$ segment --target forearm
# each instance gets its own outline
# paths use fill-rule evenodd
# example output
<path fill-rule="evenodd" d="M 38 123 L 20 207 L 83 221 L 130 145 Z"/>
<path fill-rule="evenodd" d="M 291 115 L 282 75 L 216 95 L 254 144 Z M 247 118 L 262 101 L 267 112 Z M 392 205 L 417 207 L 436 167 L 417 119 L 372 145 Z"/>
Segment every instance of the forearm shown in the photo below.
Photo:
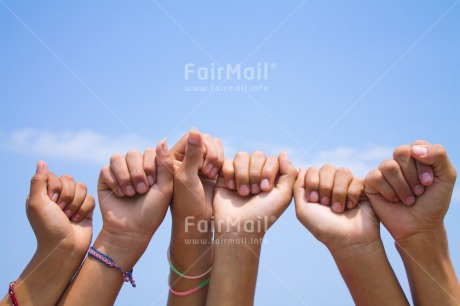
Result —
<path fill-rule="evenodd" d="M 215 236 L 213 268 L 211 275 L 211 281 L 207 301 L 207 305 L 253 305 L 258 271 L 258 267 L 261 248 L 262 237 L 243 236 L 236 234 L 221 234 Z M 239 244 L 235 241 L 239 239 Z"/>
<path fill-rule="evenodd" d="M 212 241 L 212 234 L 211 223 L 206 221 L 202 221 L 200 226 L 195 225 L 191 226 L 184 226 L 185 222 L 173 219 L 170 248 L 170 259 L 172 264 L 177 271 L 188 276 L 195 276 L 204 275 L 196 279 L 186 279 L 181 277 L 171 270 L 170 273 L 170 284 L 172 289 L 177 292 L 185 292 L 194 289 L 204 282 L 210 277 L 210 273 L 203 275 L 212 265 L 213 258 Z M 193 294 L 185 296 L 179 296 L 175 295 L 170 292 L 168 300 L 168 305 L 205 305 L 209 286 L 205 286 L 197 292 Z"/>
<path fill-rule="evenodd" d="M 415 305 L 460 305 L 460 286 L 457 278 L 449 255 L 447 235 L 444 226 L 442 226 L 435 230 L 418 234 L 404 240 L 395 243 L 398 251 L 402 258 L 410 284 L 413 300 Z"/>
<path fill-rule="evenodd" d="M 19 304 L 22 305 L 55 305 L 66 288 L 74 274 L 83 260 L 85 253 L 58 249 L 51 252 L 38 249 L 29 263 L 17 280 L 14 286 L 14 291 Z M 11 305 L 11 301 L 8 294 L 2 301 L 0 305 Z"/>
<path fill-rule="evenodd" d="M 409 305 L 406 296 L 405 296 L 388 260 L 381 239 L 370 244 L 359 246 L 355 246 L 348 248 L 344 248 L 331 252 L 343 278 L 344 279 L 356 305 Z"/>
<path fill-rule="evenodd" d="M 92 257 L 88 256 L 80 271 L 61 299 L 58 305 L 113 305 L 124 282 L 122 273 L 114 268 L 108 266 Z M 121 242 L 118 238 L 114 239 L 108 236 L 102 231 L 94 243 L 93 247 L 102 253 L 108 256 L 124 271 L 130 271 L 134 266 L 144 251 L 146 247 L 131 246 L 127 243 Z"/>

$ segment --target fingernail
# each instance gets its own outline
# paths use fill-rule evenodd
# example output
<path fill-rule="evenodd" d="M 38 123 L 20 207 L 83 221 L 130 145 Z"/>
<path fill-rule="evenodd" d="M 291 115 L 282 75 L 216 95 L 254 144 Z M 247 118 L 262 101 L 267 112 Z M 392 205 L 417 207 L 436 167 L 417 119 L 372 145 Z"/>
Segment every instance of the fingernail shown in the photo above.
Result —
<path fill-rule="evenodd" d="M 139 193 L 145 193 L 147 190 L 147 186 L 142 182 L 138 184 L 137 185 L 137 189 Z"/>
<path fill-rule="evenodd" d="M 203 171 L 204 174 L 206 174 L 210 173 L 211 169 L 212 171 L 213 166 L 212 164 L 208 164 Z"/>
<path fill-rule="evenodd" d="M 347 200 L 347 206 L 346 204 L 347 208 L 348 209 L 352 209 L 353 207 L 353 202 L 349 200 L 348 202 Z"/>
<path fill-rule="evenodd" d="M 152 176 L 150 175 L 148 175 L 147 178 L 149 184 L 151 187 L 154 183 L 154 180 Z"/>
<path fill-rule="evenodd" d="M 318 192 L 314 191 L 313 190 L 310 194 L 310 202 L 317 203 L 318 203 L 319 199 L 319 195 Z"/>
<path fill-rule="evenodd" d="M 406 198 L 405 203 L 407 205 L 411 205 L 415 204 L 415 200 L 416 201 L 414 196 L 410 196 Z"/>
<path fill-rule="evenodd" d="M 228 188 L 232 190 L 234 190 L 236 188 L 235 185 L 235 181 L 232 179 L 228 181 Z"/>
<path fill-rule="evenodd" d="M 260 192 L 260 188 L 259 185 L 255 184 L 252 184 L 251 187 L 251 192 L 254 194 L 256 194 Z"/>
<path fill-rule="evenodd" d="M 413 189 L 415 195 L 419 196 L 420 195 L 424 193 L 424 187 L 420 185 L 416 185 Z"/>
<path fill-rule="evenodd" d="M 260 187 L 264 190 L 265 190 L 269 189 L 270 185 L 270 183 L 268 179 L 263 179 L 261 182 Z"/>
<path fill-rule="evenodd" d="M 69 216 L 70 218 L 71 212 L 70 210 L 66 210 L 65 213 L 65 214 L 68 218 Z"/>
<path fill-rule="evenodd" d="M 36 172 L 37 173 L 39 173 L 43 171 L 44 167 L 44 165 L 42 161 L 40 161 L 37 163 Z"/>
<path fill-rule="evenodd" d="M 121 197 L 123 197 L 124 194 L 122 188 L 121 187 L 117 187 L 116 190 L 117 195 Z"/>
<path fill-rule="evenodd" d="M 81 216 L 77 214 L 75 215 L 71 218 L 73 220 L 71 221 L 78 222 L 79 221 L 81 217 L 79 217 Z"/>
<path fill-rule="evenodd" d="M 219 170 L 218 168 L 213 168 L 213 169 L 210 173 L 210 177 L 214 178 L 217 174 Z"/>
<path fill-rule="evenodd" d="M 239 189 L 239 193 L 242 195 L 248 195 L 250 191 L 247 185 L 241 185 Z"/>
<path fill-rule="evenodd" d="M 131 185 L 130 185 L 126 187 L 126 192 L 128 196 L 132 196 L 136 193 L 134 189 Z"/>
<path fill-rule="evenodd" d="M 334 204 L 333 202 L 332 209 L 333 211 L 337 213 L 340 213 L 341 211 L 341 204 L 337 202 L 335 202 Z"/>
<path fill-rule="evenodd" d="M 422 174 L 420 178 L 422 183 L 422 184 L 427 185 L 431 184 L 432 182 L 432 175 L 431 177 L 430 173 L 426 172 Z"/>
<path fill-rule="evenodd" d="M 419 156 L 423 156 L 427 154 L 428 152 L 426 151 L 428 151 L 426 146 L 414 146 L 412 147 L 412 151 L 415 155 Z"/>
<path fill-rule="evenodd" d="M 64 209 L 66 205 L 66 203 L 65 202 L 61 202 L 57 205 L 62 209 Z"/>
<path fill-rule="evenodd" d="M 321 200 L 321 204 L 325 206 L 328 206 L 330 202 L 329 203 L 329 198 L 325 197 L 324 196 Z"/>
<path fill-rule="evenodd" d="M 161 143 L 162 152 L 165 154 L 169 153 L 168 152 L 168 146 L 166 140 L 163 140 L 162 145 Z"/>
<path fill-rule="evenodd" d="M 51 200 L 54 202 L 56 202 L 58 198 L 58 194 L 56 193 L 55 192 L 52 196 Z"/>
<path fill-rule="evenodd" d="M 199 143 L 200 138 L 200 134 L 196 133 L 190 133 L 193 131 L 197 132 L 196 131 L 198 130 L 191 130 L 189 133 L 188 139 L 188 143 L 192 144 L 193 145 L 198 145 Z"/>

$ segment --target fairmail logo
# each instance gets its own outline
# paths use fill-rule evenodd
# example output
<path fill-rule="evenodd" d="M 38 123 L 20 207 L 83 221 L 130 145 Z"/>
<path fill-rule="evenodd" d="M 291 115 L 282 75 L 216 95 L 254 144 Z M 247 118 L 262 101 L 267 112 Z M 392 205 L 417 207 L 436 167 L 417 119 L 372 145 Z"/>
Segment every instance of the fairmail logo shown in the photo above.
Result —
<path fill-rule="evenodd" d="M 194 63 L 187 63 L 184 67 L 184 76 L 185 80 L 214 81 L 228 80 L 245 81 L 265 81 L 269 79 L 269 76 L 272 70 L 276 69 L 276 64 L 264 62 L 266 63 L 258 63 L 254 66 L 244 66 L 241 64 L 232 64 L 228 63 L 220 66 L 212 63 L 208 66 L 199 66 Z"/>

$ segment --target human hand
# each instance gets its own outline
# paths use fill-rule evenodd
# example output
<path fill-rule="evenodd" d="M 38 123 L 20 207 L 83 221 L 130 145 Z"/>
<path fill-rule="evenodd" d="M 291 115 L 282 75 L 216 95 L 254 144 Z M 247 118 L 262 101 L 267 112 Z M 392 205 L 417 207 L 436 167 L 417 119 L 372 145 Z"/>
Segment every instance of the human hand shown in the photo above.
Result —
<path fill-rule="evenodd" d="M 216 233 L 237 232 L 249 222 L 255 224 L 265 223 L 254 229 L 256 236 L 262 237 L 268 229 L 285 210 L 292 200 L 292 187 L 297 176 L 297 172 L 285 152 L 281 152 L 278 158 L 274 157 L 266 158 L 262 152 L 256 151 L 250 156 L 245 152 L 237 153 L 234 160 L 229 159 L 225 160 L 222 170 L 223 178 L 218 179 L 213 205 Z"/>
<path fill-rule="evenodd" d="M 37 165 L 36 174 L 32 177 L 30 191 L 26 204 L 26 210 L 29 221 L 33 229 L 37 239 L 37 249 L 46 252 L 57 248 L 77 253 L 82 255 L 86 253 L 92 238 L 92 216 L 95 205 L 94 198 L 87 193 L 86 185 L 82 183 L 75 183 L 72 176 L 64 175 L 58 178 L 55 174 L 49 171 L 45 162 L 40 161 Z"/>
<path fill-rule="evenodd" d="M 212 207 L 212 201 L 214 194 L 214 189 L 216 181 L 216 177 L 222 166 L 224 159 L 223 147 L 221 141 L 206 134 L 202 135 L 196 130 L 192 130 L 181 138 L 175 146 L 170 151 L 174 159 L 174 191 L 171 206 L 171 213 L 173 217 L 173 221 L 178 220 L 183 223 L 183 220 L 188 217 L 193 217 L 196 221 L 201 220 L 211 221 Z"/>
<path fill-rule="evenodd" d="M 456 171 L 448 158 L 445 148 L 440 145 L 432 145 L 424 141 L 416 141 L 410 146 L 400 146 L 394 152 L 394 157 L 381 163 L 378 169 L 371 171 L 366 178 L 365 189 L 375 211 L 382 222 L 397 242 L 402 242 L 421 233 L 437 231 L 444 228 L 443 223 L 444 217 L 449 207 L 456 178 Z"/>
<path fill-rule="evenodd" d="M 110 165 L 101 169 L 98 185 L 98 193 L 103 222 L 103 228 L 97 240 L 101 239 L 106 243 L 118 249 L 125 250 L 130 258 L 126 260 L 131 266 L 138 260 L 148 246 L 151 238 L 164 219 L 170 202 L 173 190 L 173 161 L 171 155 L 168 151 L 166 141 L 162 141 L 155 149 L 147 149 L 143 155 L 135 150 L 129 151 L 125 157 L 118 154 L 111 157 Z"/>
<path fill-rule="evenodd" d="M 332 251 L 354 248 L 369 245 L 380 240 L 379 221 L 368 201 L 361 196 L 364 191 L 364 183 L 362 179 L 353 176 L 347 168 L 336 168 L 331 165 L 327 164 L 320 168 L 314 167 L 307 169 L 301 168 L 294 187 L 294 195 L 297 218 L 316 238 Z"/>

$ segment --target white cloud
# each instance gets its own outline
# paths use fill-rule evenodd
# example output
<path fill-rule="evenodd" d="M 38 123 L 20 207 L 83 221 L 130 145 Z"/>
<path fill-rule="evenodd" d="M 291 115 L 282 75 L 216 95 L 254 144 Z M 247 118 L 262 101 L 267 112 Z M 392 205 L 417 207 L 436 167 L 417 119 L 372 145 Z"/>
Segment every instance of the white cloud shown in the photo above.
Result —
<path fill-rule="evenodd" d="M 146 141 L 140 140 L 133 135 L 109 136 L 88 130 L 84 131 L 69 131 L 53 132 L 26 128 L 9 133 L 0 131 L 0 149 L 36 156 L 40 158 L 57 158 L 62 160 L 107 163 L 111 155 L 115 153 L 125 153 L 130 149 L 144 150 Z M 355 174 L 363 177 L 383 160 L 392 156 L 392 149 L 381 146 L 377 147 L 357 148 L 343 146 L 328 150 L 324 150 L 306 155 L 300 149 L 276 144 L 253 142 L 246 147 L 256 150 L 262 150 L 268 155 L 278 155 L 281 150 L 286 150 L 296 167 L 303 166 L 307 167 L 313 165 L 320 166 L 326 163 L 331 163 L 337 167 L 344 166 L 349 168 Z M 227 158 L 232 158 L 237 151 L 233 139 L 222 139 Z M 182 135 L 175 135 L 172 140 L 178 140 Z"/>
<path fill-rule="evenodd" d="M 21 129 L 8 134 L 3 132 L 0 139 L 0 147 L 4 150 L 8 150 L 20 153 L 36 155 L 40 158 L 48 157 L 74 161 L 86 161 L 100 163 L 107 163 L 111 155 L 115 153 L 125 153 L 130 149 L 142 149 L 142 142 L 134 136 L 128 135 L 124 135 L 116 137 L 111 137 L 91 131 L 64 131 L 56 133 L 54 132 L 31 129 Z"/>

